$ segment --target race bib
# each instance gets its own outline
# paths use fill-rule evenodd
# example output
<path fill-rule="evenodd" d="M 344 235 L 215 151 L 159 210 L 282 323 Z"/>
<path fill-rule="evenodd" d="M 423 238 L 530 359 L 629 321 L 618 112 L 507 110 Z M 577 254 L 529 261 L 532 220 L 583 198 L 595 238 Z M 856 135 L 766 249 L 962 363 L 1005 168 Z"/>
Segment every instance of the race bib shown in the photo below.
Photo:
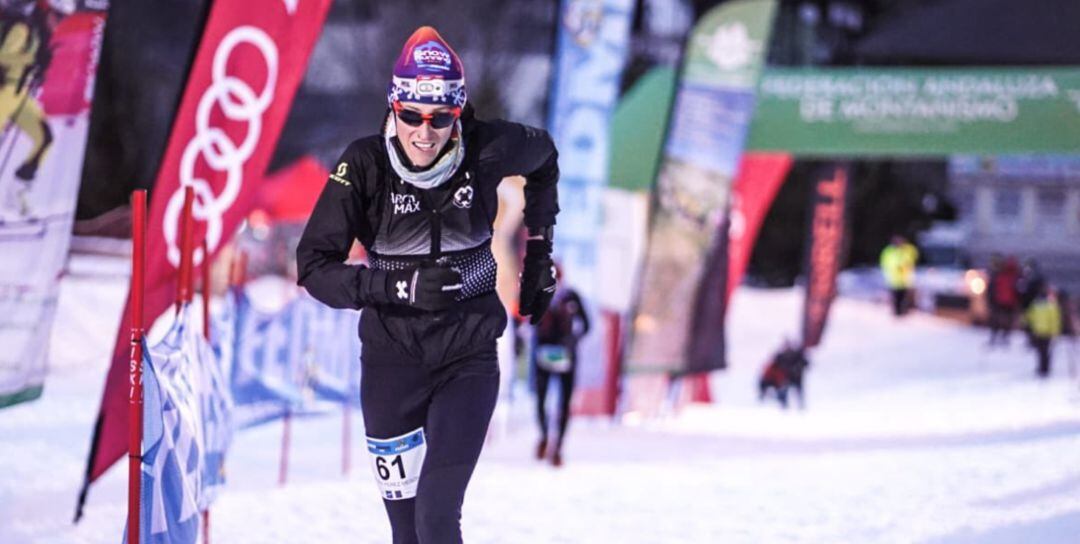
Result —
<path fill-rule="evenodd" d="M 373 472 L 382 497 L 387 500 L 399 500 L 415 498 L 418 483 L 427 448 L 423 427 L 397 437 L 386 439 L 367 438 L 368 449 L 371 455 Z"/>
<path fill-rule="evenodd" d="M 552 373 L 565 373 L 569 371 L 570 367 L 570 360 L 568 351 L 564 346 L 556 345 L 540 345 L 537 349 L 536 358 L 538 367 Z"/>

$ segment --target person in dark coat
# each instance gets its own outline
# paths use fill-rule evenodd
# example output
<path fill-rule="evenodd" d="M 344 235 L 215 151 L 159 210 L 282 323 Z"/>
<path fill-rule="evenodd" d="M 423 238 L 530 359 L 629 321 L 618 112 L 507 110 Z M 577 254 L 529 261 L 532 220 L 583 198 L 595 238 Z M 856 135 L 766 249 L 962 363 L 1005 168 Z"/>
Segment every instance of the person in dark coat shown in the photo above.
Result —
<path fill-rule="evenodd" d="M 1061 289 L 1058 293 L 1058 300 L 1061 317 L 1061 339 L 1066 347 L 1066 354 L 1069 377 L 1075 378 L 1077 374 L 1077 368 L 1080 357 L 1078 350 L 1077 339 L 1078 320 L 1075 301 L 1068 291 Z"/>
<path fill-rule="evenodd" d="M 804 347 L 791 340 L 785 340 L 783 345 L 766 366 L 759 381 L 759 400 L 764 400 L 769 390 L 773 390 L 781 406 L 786 409 L 788 405 L 788 392 L 793 389 L 797 394 L 800 409 L 805 409 L 804 382 L 805 371 L 809 366 Z"/>
<path fill-rule="evenodd" d="M 556 149 L 546 131 L 510 122 L 478 120 L 467 101 L 464 71 L 460 58 L 432 27 L 421 27 L 408 39 L 394 68 L 388 92 L 388 109 L 379 133 L 353 142 L 344 151 L 315 205 L 297 248 L 298 283 L 324 304 L 337 308 L 363 309 L 358 332 L 362 340 L 360 398 L 373 470 L 391 525 L 394 544 L 462 542 L 460 519 L 466 488 L 480 454 L 495 405 L 499 383 L 496 342 L 509 318 L 496 292 L 496 264 L 491 250 L 492 226 L 498 210 L 497 187 L 504 177 L 519 175 L 525 178 L 524 223 L 529 231 L 520 286 L 519 313 L 538 323 L 555 292 L 552 252 L 559 175 Z M 369 266 L 345 262 L 356 239 L 368 250 Z"/>
<path fill-rule="evenodd" d="M 1009 336 L 1021 308 L 1021 299 L 1018 287 L 1020 279 L 1020 269 L 1016 258 L 1010 256 L 1001 261 L 996 267 L 992 267 L 987 290 L 990 335 L 989 345 L 993 346 L 997 344 L 1007 345 Z"/>
<path fill-rule="evenodd" d="M 563 465 L 562 450 L 571 413 L 570 406 L 574 391 L 578 357 L 577 348 L 579 341 L 591 330 L 586 310 L 579 294 L 570 287 L 561 285 L 549 310 L 535 327 L 535 339 L 532 359 L 536 390 L 536 405 L 540 436 L 535 455 L 539 460 L 549 455 L 553 465 L 557 467 Z M 549 425 L 545 406 L 549 384 L 554 377 L 559 385 L 558 423 L 556 439 L 553 444 L 549 443 L 548 436 Z"/>
<path fill-rule="evenodd" d="M 1036 299 L 1043 295 L 1046 285 L 1046 280 L 1037 261 L 1029 257 L 1024 260 L 1021 274 L 1018 284 L 1018 291 L 1020 295 L 1020 306 L 1022 315 L 1027 313 Z M 1022 320 L 1023 330 L 1030 346 L 1037 349 L 1036 337 L 1033 333 L 1028 320 Z"/>

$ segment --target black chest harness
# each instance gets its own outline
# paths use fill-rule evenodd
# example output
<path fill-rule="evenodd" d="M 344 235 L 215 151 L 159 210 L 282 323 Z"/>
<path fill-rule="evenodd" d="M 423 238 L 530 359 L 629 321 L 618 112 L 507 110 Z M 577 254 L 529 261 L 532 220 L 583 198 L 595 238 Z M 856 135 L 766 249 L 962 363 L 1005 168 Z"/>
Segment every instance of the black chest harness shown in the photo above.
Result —
<path fill-rule="evenodd" d="M 475 157 L 467 155 L 457 173 L 443 185 L 432 189 L 421 189 L 402 181 L 386 163 L 381 194 L 376 197 L 377 209 L 376 234 L 369 250 L 371 268 L 387 270 L 406 270 L 421 264 L 437 264 L 455 268 L 462 274 L 463 286 L 459 301 L 490 293 L 495 290 L 497 269 L 490 245 L 495 211 L 487 208 L 497 206 L 496 190 L 499 180 L 486 178 L 482 169 L 477 169 Z"/>

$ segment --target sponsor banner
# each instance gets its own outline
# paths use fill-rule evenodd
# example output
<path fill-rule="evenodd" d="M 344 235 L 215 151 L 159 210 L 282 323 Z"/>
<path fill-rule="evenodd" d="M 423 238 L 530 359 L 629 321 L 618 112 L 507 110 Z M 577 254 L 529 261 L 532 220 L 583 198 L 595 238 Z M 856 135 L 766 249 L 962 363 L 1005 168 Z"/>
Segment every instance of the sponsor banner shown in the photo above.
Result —
<path fill-rule="evenodd" d="M 244 1 L 218 0 L 212 6 L 154 188 L 150 211 L 146 273 L 145 313 L 152 321 L 173 303 L 180 251 L 178 246 L 184 188 L 192 185 L 195 195 L 193 210 L 195 248 L 204 239 L 212 254 L 227 242 L 256 199 L 258 181 L 262 179 L 330 4 L 329 0 L 287 0 L 263 2 L 257 10 Z M 105 387 L 99 423 L 91 454 L 88 481 L 96 479 L 126 451 L 127 417 L 123 385 L 127 378 L 128 312 L 125 312 Z M 200 249 L 195 251 L 195 267 L 205 258 Z"/>
<path fill-rule="evenodd" d="M 622 72 L 627 60 L 631 20 L 635 3 L 631 0 L 562 0 L 561 5 L 549 123 L 550 132 L 559 150 L 559 212 L 556 236 L 555 251 L 567 284 L 583 296 L 583 304 L 595 328 L 579 344 L 578 384 L 580 392 L 604 386 L 604 328 L 596 295 L 600 285 L 597 257 L 597 234 L 602 228 L 603 198 L 609 175 L 610 124 L 618 98 Z"/>
<path fill-rule="evenodd" d="M 572 287 L 582 292 L 592 292 L 595 282 L 595 235 L 601 224 L 603 190 L 608 182 L 609 125 L 617 102 L 622 71 L 627 58 L 629 33 L 634 2 L 630 0 L 564 0 L 561 11 L 549 124 L 551 134 L 560 152 L 559 213 L 556 250 Z"/>
<path fill-rule="evenodd" d="M 48 346 L 56 308 L 60 278 L 69 247 L 87 137 L 91 101 L 105 25 L 108 2 L 102 1 L 62 7 L 52 2 L 11 3 L 0 8 L 0 41 L 3 45 L 0 68 L 4 76 L 0 86 L 0 252 L 0 336 L 0 408 L 40 397 L 47 370 Z"/>
<path fill-rule="evenodd" d="M 224 482 L 224 458 L 232 437 L 232 400 L 214 352 L 190 320 L 190 305 L 180 313 L 174 326 L 157 345 L 144 349 L 143 370 L 144 402 L 140 542 L 165 544 L 196 543 L 201 519 L 199 512 L 209 508 Z"/>
<path fill-rule="evenodd" d="M 803 319 L 803 345 L 808 348 L 818 345 L 822 338 L 831 304 L 836 294 L 836 277 L 841 267 L 847 235 L 847 209 L 849 197 L 848 166 L 838 165 L 818 182 L 812 197 L 812 207 L 809 232 L 810 239 L 806 269 L 806 295 Z"/>
<path fill-rule="evenodd" d="M 872 68 L 768 69 L 763 76 L 758 91 L 759 102 L 748 147 L 753 150 L 774 150 L 809 156 L 936 156 L 967 153 L 989 154 L 1080 153 L 1080 68 Z"/>
<path fill-rule="evenodd" d="M 679 373 L 725 367 L 722 320 L 726 290 L 726 232 L 722 220 L 729 203 L 730 185 L 735 176 L 754 105 L 754 86 L 761 69 L 776 2 L 769 0 L 738 0 L 717 6 L 702 17 L 690 35 L 665 150 L 654 194 L 654 209 L 642 272 L 636 309 L 632 316 L 626 367 L 629 372 L 656 371 Z"/>
<path fill-rule="evenodd" d="M 227 297 L 226 309 L 216 321 L 214 338 L 220 339 L 215 348 L 229 363 L 230 386 L 235 400 L 237 425 L 242 428 L 264 423 L 290 412 L 313 411 L 316 398 L 340 404 L 358 396 L 360 368 L 360 343 L 357 335 L 359 316 L 357 312 L 332 309 L 306 296 L 295 299 L 279 311 L 271 313 L 259 310 L 244 293 L 234 293 Z"/>
<path fill-rule="evenodd" d="M 790 155 L 779 153 L 748 153 L 743 156 L 737 176 L 732 187 L 730 214 L 728 257 L 726 264 L 728 268 L 727 299 L 729 303 L 734 290 L 740 283 L 747 267 L 761 226 L 793 163 L 793 159 Z"/>

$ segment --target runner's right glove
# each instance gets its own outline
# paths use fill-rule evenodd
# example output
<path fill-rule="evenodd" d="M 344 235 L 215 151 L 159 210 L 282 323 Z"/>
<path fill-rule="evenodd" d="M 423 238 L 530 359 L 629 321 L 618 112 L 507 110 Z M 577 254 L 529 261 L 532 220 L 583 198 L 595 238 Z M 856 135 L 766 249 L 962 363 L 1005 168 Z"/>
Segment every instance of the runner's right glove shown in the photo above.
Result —
<path fill-rule="evenodd" d="M 387 272 L 386 295 L 392 303 L 404 305 L 427 311 L 438 311 L 448 309 L 455 301 L 462 288 L 462 279 L 460 273 L 455 269 L 443 266 L 423 265 L 415 269 L 402 271 L 391 271 Z"/>

